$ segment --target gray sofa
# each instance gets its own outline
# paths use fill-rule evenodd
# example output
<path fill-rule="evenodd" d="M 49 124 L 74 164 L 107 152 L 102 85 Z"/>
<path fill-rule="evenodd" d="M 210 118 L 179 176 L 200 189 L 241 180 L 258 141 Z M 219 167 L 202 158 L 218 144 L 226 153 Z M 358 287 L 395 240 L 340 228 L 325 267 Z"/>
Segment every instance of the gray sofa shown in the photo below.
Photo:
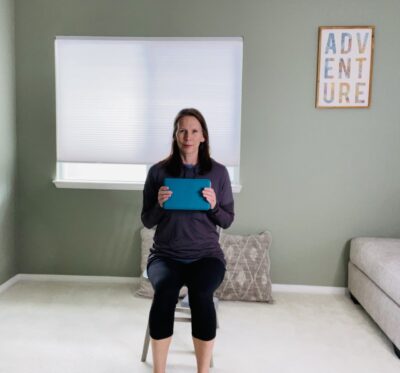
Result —
<path fill-rule="evenodd" d="M 388 337 L 392 341 L 396 355 L 400 358 L 400 239 L 374 238 L 360 237 L 352 239 L 350 250 L 350 260 L 348 266 L 348 282 L 349 292 L 355 304 L 359 303 L 379 326 Z"/>

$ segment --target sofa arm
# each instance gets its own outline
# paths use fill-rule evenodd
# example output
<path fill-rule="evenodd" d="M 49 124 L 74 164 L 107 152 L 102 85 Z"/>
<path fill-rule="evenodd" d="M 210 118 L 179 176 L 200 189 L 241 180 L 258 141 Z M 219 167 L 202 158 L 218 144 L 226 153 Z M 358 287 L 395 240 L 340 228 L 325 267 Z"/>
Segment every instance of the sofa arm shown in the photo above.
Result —
<path fill-rule="evenodd" d="M 378 250 L 387 249 L 400 250 L 400 239 L 393 238 L 371 237 L 359 237 L 351 239 L 350 252 L 350 261 L 353 263 L 357 263 L 359 258 L 358 258 L 362 251 L 367 250 L 374 249 Z"/>

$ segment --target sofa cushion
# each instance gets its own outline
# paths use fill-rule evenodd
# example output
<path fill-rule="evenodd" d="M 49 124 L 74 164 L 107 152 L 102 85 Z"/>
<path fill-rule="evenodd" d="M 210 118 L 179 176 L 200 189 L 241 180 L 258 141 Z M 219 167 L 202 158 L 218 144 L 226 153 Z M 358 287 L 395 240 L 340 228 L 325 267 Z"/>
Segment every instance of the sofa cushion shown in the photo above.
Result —
<path fill-rule="evenodd" d="M 361 270 L 365 274 L 394 301 L 400 305 L 400 239 L 377 238 L 361 237 L 351 240 L 350 261 Z"/>

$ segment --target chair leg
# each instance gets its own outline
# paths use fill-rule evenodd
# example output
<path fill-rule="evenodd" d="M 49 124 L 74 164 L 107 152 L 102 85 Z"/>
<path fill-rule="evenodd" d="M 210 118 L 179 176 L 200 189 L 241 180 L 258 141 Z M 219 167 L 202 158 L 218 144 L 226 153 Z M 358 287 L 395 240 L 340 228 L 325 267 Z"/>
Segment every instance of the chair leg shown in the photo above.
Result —
<path fill-rule="evenodd" d="M 400 359 L 400 351 L 393 342 L 394 351 L 397 357 Z"/>
<path fill-rule="evenodd" d="M 149 326 L 149 322 L 147 325 L 146 331 L 143 348 L 142 356 L 141 361 L 144 362 L 146 361 L 147 356 L 149 347 L 150 339 Z"/>
<path fill-rule="evenodd" d="M 219 328 L 218 310 L 218 309 L 219 308 L 215 307 L 216 315 L 216 328 Z M 211 368 L 214 367 L 213 355 L 212 354 L 210 362 L 210 366 Z M 215 306 L 215 304 L 213 305 Z"/>

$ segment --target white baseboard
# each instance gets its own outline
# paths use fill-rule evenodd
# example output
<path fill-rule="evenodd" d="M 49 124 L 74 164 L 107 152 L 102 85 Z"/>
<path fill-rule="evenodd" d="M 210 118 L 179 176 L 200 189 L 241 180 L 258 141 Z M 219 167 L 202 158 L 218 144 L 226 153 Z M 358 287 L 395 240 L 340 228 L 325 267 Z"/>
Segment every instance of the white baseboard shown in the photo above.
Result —
<path fill-rule="evenodd" d="M 0 286 L 0 294 L 12 286 L 17 282 L 18 282 L 18 275 L 16 275 L 14 276 L 2 284 Z"/>
<path fill-rule="evenodd" d="M 19 281 L 27 280 L 30 281 L 60 281 L 83 282 L 102 283 L 135 284 L 139 284 L 139 277 L 127 277 L 105 276 L 91 276 L 69 275 L 34 274 L 18 274 L 13 277 L 1 285 L 0 286 L 0 293 L 4 291 Z M 274 284 L 272 284 L 272 292 L 295 293 L 322 294 L 347 294 L 347 288 L 343 287 L 314 286 L 306 285 L 275 284 Z"/>
<path fill-rule="evenodd" d="M 304 285 L 298 285 L 276 284 L 272 284 L 272 292 L 295 293 L 321 294 L 340 294 L 342 295 L 347 293 L 347 288 L 343 287 L 316 286 Z"/>
<path fill-rule="evenodd" d="M 45 281 L 60 281 L 81 282 L 104 283 L 134 284 L 139 283 L 139 277 L 128 277 L 106 276 L 93 276 L 71 275 L 64 275 L 42 274 L 17 274 L 17 280 Z"/>
<path fill-rule="evenodd" d="M 74 282 L 109 283 L 127 284 L 134 285 L 139 284 L 139 277 L 127 277 L 105 276 L 91 276 L 69 275 L 61 275 L 39 274 L 18 274 L 13 277 L 1 285 L 0 286 L 0 293 L 5 291 L 12 286 L 20 281 L 65 281 Z"/>

